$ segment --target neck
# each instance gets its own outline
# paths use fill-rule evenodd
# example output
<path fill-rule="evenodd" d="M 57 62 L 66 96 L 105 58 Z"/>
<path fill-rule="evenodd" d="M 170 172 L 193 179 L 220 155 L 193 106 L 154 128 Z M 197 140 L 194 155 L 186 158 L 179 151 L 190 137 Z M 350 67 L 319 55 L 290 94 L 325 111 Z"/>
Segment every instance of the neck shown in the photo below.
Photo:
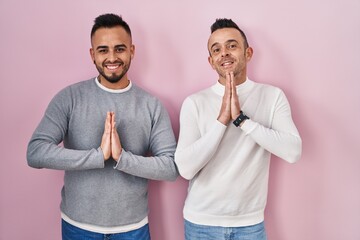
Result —
<path fill-rule="evenodd" d="M 235 79 L 235 84 L 236 86 L 241 84 L 245 82 L 246 80 L 246 76 L 243 77 L 238 79 Z"/>
<path fill-rule="evenodd" d="M 110 82 L 104 78 L 100 75 L 99 74 L 98 79 L 99 83 L 105 87 L 109 89 L 117 90 L 118 89 L 122 89 L 126 88 L 129 84 L 130 82 L 128 78 L 124 76 L 124 77 L 117 82 L 114 83 Z"/>
<path fill-rule="evenodd" d="M 241 84 L 245 82 L 247 77 L 246 76 L 246 75 L 242 76 L 239 76 L 235 77 L 234 75 L 234 81 L 236 86 Z M 225 86 L 226 80 L 227 79 L 221 76 L 219 76 L 219 83 Z"/>

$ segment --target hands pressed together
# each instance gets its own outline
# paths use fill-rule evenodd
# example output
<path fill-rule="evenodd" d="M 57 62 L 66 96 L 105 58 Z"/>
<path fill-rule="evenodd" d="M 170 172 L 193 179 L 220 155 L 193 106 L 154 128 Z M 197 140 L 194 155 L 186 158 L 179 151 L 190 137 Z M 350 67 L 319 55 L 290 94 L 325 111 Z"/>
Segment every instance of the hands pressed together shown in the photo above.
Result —
<path fill-rule="evenodd" d="M 115 161 L 119 161 L 120 155 L 122 151 L 122 147 L 118 133 L 116 129 L 115 114 L 114 112 L 107 112 L 107 116 L 106 116 L 104 132 L 102 137 L 101 146 L 100 146 L 103 152 L 105 161 L 109 159 L 111 156 Z"/>
<path fill-rule="evenodd" d="M 237 94 L 236 87 L 234 80 L 234 76 L 233 72 L 228 72 L 230 73 L 226 73 L 225 92 L 223 97 L 221 109 L 218 117 L 218 121 L 219 121 L 225 125 L 227 125 L 230 121 L 231 120 L 235 120 L 240 114 L 241 109 Z"/>

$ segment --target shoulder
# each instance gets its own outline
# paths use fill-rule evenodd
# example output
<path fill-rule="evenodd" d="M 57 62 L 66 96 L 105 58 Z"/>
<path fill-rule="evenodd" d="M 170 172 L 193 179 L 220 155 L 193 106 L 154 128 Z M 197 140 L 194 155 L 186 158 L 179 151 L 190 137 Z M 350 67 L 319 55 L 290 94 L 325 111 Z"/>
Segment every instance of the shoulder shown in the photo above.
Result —
<path fill-rule="evenodd" d="M 153 112 L 161 112 L 165 109 L 162 103 L 159 99 L 159 98 L 142 88 L 134 84 L 132 84 L 132 86 L 131 90 L 132 96 L 135 100 L 135 105 L 134 107 L 143 109 L 143 111 L 155 113 Z"/>
<path fill-rule="evenodd" d="M 92 79 L 90 79 L 82 81 L 75 83 L 72 84 L 65 87 L 59 91 L 59 94 L 62 94 L 67 93 L 72 91 L 83 90 L 88 90 L 90 88 L 95 86 L 95 81 L 93 77 Z"/>
<path fill-rule="evenodd" d="M 189 95 L 185 98 L 184 103 L 189 101 L 196 102 L 201 102 L 209 99 L 210 96 L 214 94 L 211 88 L 206 88 L 194 93 L 193 93 Z"/>
<path fill-rule="evenodd" d="M 278 92 L 282 90 L 278 87 L 270 84 L 265 83 L 261 83 L 252 81 L 255 87 L 255 88 L 265 91 L 269 91 L 269 92 L 273 91 L 274 92 Z"/>
<path fill-rule="evenodd" d="M 181 112 L 198 112 L 199 109 L 203 109 L 207 106 L 212 105 L 217 98 L 217 95 L 210 89 L 212 88 L 206 88 L 204 89 L 199 91 L 191 94 L 186 97 L 183 102 L 181 108 Z"/>
<path fill-rule="evenodd" d="M 89 91 L 89 89 L 95 86 L 95 84 L 94 79 L 88 79 L 90 80 L 81 81 L 67 86 L 63 88 L 53 97 L 52 102 L 68 102 L 72 101 L 72 99 L 80 96 L 81 94 L 79 93 L 85 91 Z"/>
<path fill-rule="evenodd" d="M 145 101 L 155 102 L 159 102 L 159 99 L 155 96 L 149 92 L 133 83 L 132 82 L 132 86 L 131 90 L 138 100 Z"/>
<path fill-rule="evenodd" d="M 276 86 L 270 84 L 254 82 L 253 81 L 254 85 L 254 90 L 260 94 L 264 96 L 272 97 L 281 96 L 279 95 L 284 95 L 284 93 L 282 89 Z"/>
<path fill-rule="evenodd" d="M 88 91 L 92 88 L 97 89 L 97 88 L 94 77 L 91 79 L 90 79 L 78 82 L 70 85 L 64 88 L 64 90 L 71 91 Z"/>

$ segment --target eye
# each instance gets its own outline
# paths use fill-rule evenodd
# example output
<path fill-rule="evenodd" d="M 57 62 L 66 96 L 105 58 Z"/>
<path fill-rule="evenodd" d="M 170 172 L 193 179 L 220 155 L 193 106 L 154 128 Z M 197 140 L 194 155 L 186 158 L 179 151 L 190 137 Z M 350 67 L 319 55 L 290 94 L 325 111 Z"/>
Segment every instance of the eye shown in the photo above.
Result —
<path fill-rule="evenodd" d="M 103 54 L 107 53 L 107 49 L 99 49 L 98 52 L 102 54 Z"/>
<path fill-rule="evenodd" d="M 236 48 L 238 46 L 235 44 L 230 44 L 229 47 L 231 49 Z"/>
<path fill-rule="evenodd" d="M 125 50 L 125 48 L 119 47 L 120 48 L 116 48 L 115 51 L 118 53 L 124 52 Z"/>
<path fill-rule="evenodd" d="M 213 48 L 212 51 L 212 53 L 216 54 L 216 53 L 220 52 L 220 48 Z"/>

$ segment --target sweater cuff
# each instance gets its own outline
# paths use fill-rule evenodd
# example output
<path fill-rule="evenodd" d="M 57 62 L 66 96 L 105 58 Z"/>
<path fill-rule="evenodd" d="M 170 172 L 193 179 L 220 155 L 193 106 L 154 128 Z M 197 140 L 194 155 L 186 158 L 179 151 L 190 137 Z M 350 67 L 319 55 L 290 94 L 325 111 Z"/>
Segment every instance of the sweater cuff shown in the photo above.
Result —
<path fill-rule="evenodd" d="M 114 169 L 121 170 L 122 168 L 122 164 L 123 166 L 122 161 L 123 163 L 122 158 L 123 156 L 125 151 L 124 150 L 123 148 L 122 150 L 118 160 L 114 166 Z"/>
<path fill-rule="evenodd" d="M 240 129 L 241 128 L 247 136 L 249 134 L 257 127 L 258 123 L 251 120 L 252 119 L 248 119 L 241 125 Z"/>
<path fill-rule="evenodd" d="M 96 168 L 104 168 L 105 166 L 104 155 L 102 150 L 101 147 L 99 147 L 95 150 L 98 150 L 96 151 L 97 153 L 95 158 L 96 160 L 96 166 L 97 164 Z"/>
<path fill-rule="evenodd" d="M 216 126 L 217 130 L 218 129 L 226 130 L 227 126 L 228 125 L 225 125 L 218 120 L 216 120 L 214 126 Z"/>

